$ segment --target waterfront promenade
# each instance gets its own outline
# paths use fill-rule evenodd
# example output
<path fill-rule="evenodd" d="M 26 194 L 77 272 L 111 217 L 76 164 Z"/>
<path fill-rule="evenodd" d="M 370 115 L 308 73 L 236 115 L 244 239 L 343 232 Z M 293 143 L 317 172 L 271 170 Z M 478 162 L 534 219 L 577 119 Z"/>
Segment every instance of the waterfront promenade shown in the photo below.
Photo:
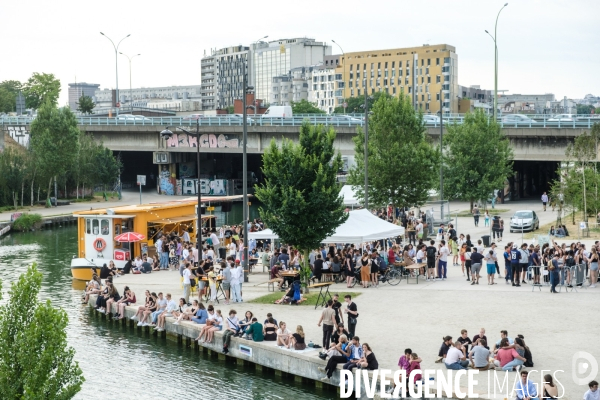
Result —
<path fill-rule="evenodd" d="M 423 358 L 422 369 L 440 369 L 444 365 L 434 363 L 443 337 L 448 334 L 458 339 L 461 329 L 467 329 L 470 337 L 485 327 L 490 343 L 500 339 L 500 330 L 507 329 L 510 337 L 522 334 L 531 350 L 536 370 L 564 370 L 556 376 L 566 389 L 566 398 L 579 399 L 587 388 L 575 385 L 571 377 L 573 355 L 579 351 L 587 351 L 600 361 L 600 349 L 596 344 L 597 324 L 591 322 L 600 309 L 598 301 L 598 289 L 584 289 L 552 296 L 547 287 L 533 291 L 526 284 L 518 289 L 506 284 L 470 286 L 462 275 L 459 267 L 450 267 L 447 281 L 427 282 L 420 280 L 418 285 L 404 282 L 397 286 L 382 284 L 377 288 L 364 289 L 357 287 L 347 290 L 344 284 L 332 285 L 331 290 L 363 292 L 356 300 L 360 315 L 356 331 L 361 340 L 370 344 L 379 362 L 380 368 L 395 370 L 400 356 L 405 348 L 410 348 Z M 262 322 L 270 311 L 278 321 L 284 321 L 292 331 L 298 323 L 304 327 L 307 342 L 321 343 L 322 331 L 317 325 L 322 310 L 309 306 L 294 306 L 247 303 L 251 299 L 267 294 L 267 285 L 253 286 L 268 279 L 265 273 L 250 274 L 250 282 L 243 284 L 244 303 L 226 306 L 222 303 L 214 305 L 226 316 L 232 307 L 242 315 L 248 309 Z M 145 275 L 127 275 L 114 280 L 120 291 L 126 285 L 130 286 L 141 300 L 145 289 L 172 294 L 174 299 L 181 297 L 182 291 L 178 272 L 163 271 Z M 477 390 L 484 396 L 487 391 L 487 374 L 481 372 Z M 314 363 L 322 363 L 313 351 Z M 514 378 L 514 371 L 510 375 L 511 383 Z M 272 341 L 267 345 L 276 347 Z"/>

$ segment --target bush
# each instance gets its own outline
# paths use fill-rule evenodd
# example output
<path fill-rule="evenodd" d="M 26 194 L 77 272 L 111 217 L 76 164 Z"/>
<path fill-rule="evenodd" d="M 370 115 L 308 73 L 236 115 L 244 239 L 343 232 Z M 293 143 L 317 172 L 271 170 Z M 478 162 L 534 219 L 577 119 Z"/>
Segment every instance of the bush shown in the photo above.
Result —
<path fill-rule="evenodd" d="M 25 213 L 18 217 L 13 224 L 13 229 L 24 232 L 30 230 L 34 228 L 38 229 L 41 225 L 42 218 L 40 214 L 31 214 Z"/>

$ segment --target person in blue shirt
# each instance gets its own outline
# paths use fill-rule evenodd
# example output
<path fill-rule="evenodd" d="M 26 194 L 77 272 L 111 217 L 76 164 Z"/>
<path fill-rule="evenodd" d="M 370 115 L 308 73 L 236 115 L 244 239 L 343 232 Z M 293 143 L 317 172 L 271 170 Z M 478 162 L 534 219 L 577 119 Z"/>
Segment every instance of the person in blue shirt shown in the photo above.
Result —
<path fill-rule="evenodd" d="M 199 324 L 205 324 L 208 317 L 208 314 L 203 304 L 199 303 L 198 311 L 196 313 L 195 317 L 192 318 L 192 321 Z"/>
<path fill-rule="evenodd" d="M 528 379 L 528 371 L 525 370 L 521 370 L 520 373 L 521 380 L 515 384 L 515 390 L 517 399 L 522 400 L 539 400 L 536 387 L 532 381 Z"/>
<path fill-rule="evenodd" d="M 513 278 L 512 282 L 512 286 L 520 286 L 520 274 L 521 276 L 520 263 L 521 253 L 518 249 L 517 244 L 514 244 L 512 249 L 510 252 L 510 260 Z"/>
<path fill-rule="evenodd" d="M 339 339 L 339 343 L 332 345 L 329 350 L 329 354 L 335 354 L 339 353 L 341 355 L 332 355 L 329 360 L 325 368 L 321 367 L 318 367 L 318 370 L 326 373 L 326 377 L 320 379 L 325 382 L 329 381 L 337 367 L 338 364 L 342 364 L 347 362 L 351 354 L 350 352 L 350 348 L 347 337 L 346 335 L 341 335 Z"/>
<path fill-rule="evenodd" d="M 508 337 L 508 335 L 507 330 L 501 330 L 501 339 L 497 341 L 494 348 L 494 352 L 496 352 L 500 347 L 500 343 L 502 339 L 507 338 L 510 345 L 512 345 L 514 344 L 514 340 L 513 339 Z"/>
<path fill-rule="evenodd" d="M 505 280 L 506 284 L 509 284 L 509 282 L 512 282 L 512 274 L 511 257 L 510 246 L 506 245 L 508 246 L 505 246 L 503 255 L 505 264 Z"/>

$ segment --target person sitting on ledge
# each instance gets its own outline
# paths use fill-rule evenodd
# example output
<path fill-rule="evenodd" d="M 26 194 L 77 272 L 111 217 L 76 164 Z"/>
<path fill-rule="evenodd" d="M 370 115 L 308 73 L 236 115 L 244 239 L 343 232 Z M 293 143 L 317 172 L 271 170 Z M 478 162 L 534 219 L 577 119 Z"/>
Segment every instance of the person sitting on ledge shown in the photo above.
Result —
<path fill-rule="evenodd" d="M 320 381 L 327 382 L 332 378 L 333 372 L 337 369 L 337 365 L 347 362 L 351 353 L 347 338 L 345 335 L 341 335 L 339 344 L 333 344 L 325 356 L 329 355 L 329 359 L 325 367 L 318 366 L 318 370 L 326 373 L 326 377 L 322 378 Z M 322 355 L 321 353 L 320 356 L 323 359 Z"/>
<path fill-rule="evenodd" d="M 191 321 L 194 316 L 195 316 L 199 309 L 199 304 L 198 300 L 193 300 L 192 305 L 193 306 L 186 308 L 182 313 L 179 309 L 173 313 L 174 315 L 177 319 L 174 323 L 174 325 L 179 325 L 180 321 L 185 320 L 189 320 Z M 185 299 L 181 298 L 183 299 L 184 307 L 185 305 Z"/>
<path fill-rule="evenodd" d="M 296 331 L 291 337 L 289 341 L 288 348 L 289 349 L 293 347 L 294 349 L 295 350 L 300 351 L 306 349 L 305 336 L 302 325 L 298 325 L 296 329 Z"/>
<path fill-rule="evenodd" d="M 199 336 L 194 340 L 202 343 L 206 342 L 206 337 L 205 340 L 201 340 L 206 334 L 207 336 L 208 331 L 213 325 L 217 316 L 214 309 L 213 305 L 209 305 L 207 309 L 208 318 L 205 321 L 205 326 L 201 328 L 201 329 Z"/>
<path fill-rule="evenodd" d="M 125 286 L 124 290 L 124 294 L 117 302 L 117 312 L 113 318 L 117 320 L 123 319 L 125 315 L 125 307 L 136 303 L 136 296 L 134 292 L 130 290 L 129 286 Z"/>
<path fill-rule="evenodd" d="M 246 311 L 245 316 L 242 320 L 239 321 L 240 333 L 237 335 L 243 335 L 245 330 L 249 327 L 252 322 L 253 314 L 251 311 Z"/>
<path fill-rule="evenodd" d="M 99 294 L 101 291 L 102 286 L 101 281 L 97 274 L 93 272 L 92 278 L 93 279 L 86 284 L 86 288 L 84 292 L 84 296 L 82 304 L 88 304 L 90 294 Z"/>
<path fill-rule="evenodd" d="M 349 335 L 347 331 L 344 327 L 344 324 L 340 322 L 339 324 L 338 322 L 337 328 L 333 333 L 331 337 L 331 341 L 335 344 L 339 343 L 340 338 L 343 334 L 344 335 L 348 336 Z"/>
<path fill-rule="evenodd" d="M 216 310 L 216 314 L 213 320 L 212 327 L 211 325 L 207 331 L 205 344 L 206 343 L 212 343 L 214 337 L 214 333 L 217 331 L 221 331 L 223 327 L 223 318 L 221 312 L 221 310 Z"/>
<path fill-rule="evenodd" d="M 281 321 L 279 324 L 279 328 L 276 333 L 277 333 L 277 346 L 280 346 L 285 347 L 289 345 L 289 340 L 291 336 L 291 332 L 287 329 L 286 324 L 285 322 Z"/>
<path fill-rule="evenodd" d="M 236 336 L 240 328 L 238 320 L 236 314 L 238 313 L 232 309 L 229 311 L 229 315 L 227 319 L 227 328 L 223 335 L 223 353 L 226 354 L 230 351 L 228 349 L 230 342 L 232 336 Z"/>
<path fill-rule="evenodd" d="M 263 333 L 263 325 L 258 322 L 256 317 L 252 317 L 252 323 L 248 327 L 245 332 L 248 337 L 248 339 L 252 340 L 256 342 L 262 342 L 264 338 Z"/>
<path fill-rule="evenodd" d="M 203 303 L 199 303 L 197 311 L 194 318 L 193 316 L 191 319 L 192 321 L 198 324 L 205 324 L 208 318 L 208 314 Z"/>

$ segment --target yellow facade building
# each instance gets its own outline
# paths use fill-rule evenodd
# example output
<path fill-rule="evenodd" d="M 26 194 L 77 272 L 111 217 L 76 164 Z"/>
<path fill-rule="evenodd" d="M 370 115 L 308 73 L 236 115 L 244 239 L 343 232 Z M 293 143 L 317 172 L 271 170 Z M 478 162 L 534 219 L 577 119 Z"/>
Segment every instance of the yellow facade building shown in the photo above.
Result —
<path fill-rule="evenodd" d="M 364 95 L 365 91 L 370 95 L 378 91 L 386 92 L 394 96 L 404 93 L 409 96 L 416 109 L 420 109 L 425 114 L 429 113 L 433 114 L 439 112 L 440 106 L 440 90 L 442 96 L 444 113 L 457 113 L 459 96 L 458 89 L 457 55 L 454 46 L 445 44 L 425 45 L 419 47 L 401 48 L 385 50 L 374 50 L 346 53 L 341 56 L 341 63 L 336 67 L 337 77 L 341 74 L 341 80 L 338 84 L 337 96 L 348 98 Z"/>

